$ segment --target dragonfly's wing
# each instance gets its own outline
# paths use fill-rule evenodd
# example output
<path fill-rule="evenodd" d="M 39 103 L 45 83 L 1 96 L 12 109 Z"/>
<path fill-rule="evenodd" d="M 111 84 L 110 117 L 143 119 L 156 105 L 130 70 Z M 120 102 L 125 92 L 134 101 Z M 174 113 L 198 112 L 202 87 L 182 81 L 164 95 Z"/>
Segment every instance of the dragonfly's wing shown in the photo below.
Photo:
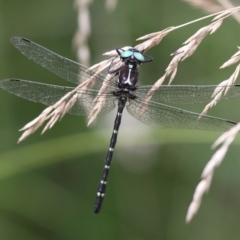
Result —
<path fill-rule="evenodd" d="M 205 86 L 180 85 L 163 85 L 156 89 L 157 90 L 152 90 L 152 94 L 151 101 L 164 103 L 169 104 L 192 104 L 199 103 L 210 102 L 212 98 L 211 97 L 214 91 L 220 91 L 229 88 L 226 94 L 221 97 L 221 99 L 225 99 L 232 98 L 240 96 L 240 85 L 232 85 L 228 87 L 218 86 L 213 85 Z M 137 88 L 134 94 L 139 98 L 143 100 L 146 96 L 152 87 L 152 86 L 141 86 Z"/>
<path fill-rule="evenodd" d="M 57 75 L 68 81 L 76 84 L 80 84 L 95 74 L 95 71 L 90 70 L 86 67 L 80 64 L 69 59 L 63 57 L 25 38 L 15 36 L 10 38 L 10 42 L 23 54 L 38 64 Z M 95 84 L 93 89 L 100 89 L 104 80 L 106 75 L 99 72 L 96 77 Z M 109 82 L 110 88 L 112 83 L 113 82 Z"/>
<path fill-rule="evenodd" d="M 204 130 L 217 131 L 224 131 L 229 129 L 237 123 L 224 119 L 217 118 L 209 116 L 202 116 L 199 120 L 199 114 L 172 107 L 154 102 L 145 103 L 136 99 L 131 101 L 127 108 L 128 112 L 134 117 L 140 121 L 146 124 L 151 124 L 158 125 L 162 128 L 183 128 Z"/>
<path fill-rule="evenodd" d="M 25 80 L 15 79 L 7 79 L 0 81 L 0 88 L 20 97 L 21 97 L 34 102 L 38 102 L 48 106 L 54 104 L 68 93 L 75 88 L 69 87 L 59 86 L 39 83 Z M 77 100 L 69 112 L 70 114 L 79 115 L 88 115 L 92 110 L 97 103 L 102 103 L 103 106 L 99 114 L 104 114 L 111 111 L 115 106 L 115 102 L 116 98 L 110 93 L 106 93 L 99 96 L 97 101 L 93 102 L 98 93 L 97 91 L 91 90 L 78 90 L 78 96 L 79 96 Z"/>
<path fill-rule="evenodd" d="M 114 73 L 119 72 L 117 71 L 125 65 L 124 62 L 121 61 L 119 57 L 120 56 L 117 56 L 113 58 L 109 67 L 109 72 Z"/>

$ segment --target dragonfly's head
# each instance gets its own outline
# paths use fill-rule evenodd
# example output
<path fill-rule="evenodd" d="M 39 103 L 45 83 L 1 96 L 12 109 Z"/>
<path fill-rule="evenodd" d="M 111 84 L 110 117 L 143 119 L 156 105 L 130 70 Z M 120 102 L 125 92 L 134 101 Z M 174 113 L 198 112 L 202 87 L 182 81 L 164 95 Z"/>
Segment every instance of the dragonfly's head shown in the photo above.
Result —
<path fill-rule="evenodd" d="M 153 61 L 153 58 L 144 54 L 136 49 L 134 48 L 130 48 L 126 50 L 125 50 L 118 48 L 116 50 L 122 61 L 126 63 L 134 63 L 138 65 L 140 65 L 147 62 Z"/>

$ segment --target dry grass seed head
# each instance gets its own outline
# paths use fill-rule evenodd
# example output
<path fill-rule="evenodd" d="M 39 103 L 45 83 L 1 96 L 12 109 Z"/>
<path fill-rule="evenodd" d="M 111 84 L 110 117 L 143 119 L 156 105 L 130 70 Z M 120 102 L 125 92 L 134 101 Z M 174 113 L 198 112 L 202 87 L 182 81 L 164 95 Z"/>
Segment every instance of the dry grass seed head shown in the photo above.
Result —
<path fill-rule="evenodd" d="M 197 8 L 201 9 L 206 12 L 209 13 L 215 13 L 215 12 L 223 10 L 223 7 L 218 4 L 217 4 L 212 0 L 182 0 L 195 8 Z"/>
<path fill-rule="evenodd" d="M 139 51 L 145 51 L 156 45 L 160 43 L 165 36 L 172 31 L 190 24 L 194 22 L 199 21 L 206 18 L 214 15 L 217 16 L 213 19 L 217 20 L 209 25 L 204 27 L 199 30 L 191 37 L 185 42 L 186 45 L 180 48 L 175 52 L 172 60 L 166 70 L 166 73 L 154 84 L 152 89 L 147 96 L 149 100 L 153 92 L 153 90 L 160 86 L 166 77 L 170 75 L 170 84 L 176 75 L 178 63 L 183 60 L 192 55 L 202 40 L 208 33 L 212 33 L 216 31 L 221 25 L 223 19 L 229 16 L 240 9 L 240 8 L 235 8 L 215 14 L 199 19 L 193 21 L 176 27 L 171 27 L 159 32 L 149 34 L 139 38 L 140 40 L 147 39 L 146 41 L 136 46 Z M 90 70 L 97 70 L 95 74 L 89 79 L 82 83 L 78 86 L 71 92 L 67 94 L 61 99 L 53 105 L 46 109 L 48 111 L 53 111 L 53 113 L 49 115 L 44 112 L 37 118 L 33 121 L 28 124 L 21 130 L 25 131 L 19 140 L 20 142 L 41 126 L 45 120 L 51 118 L 50 123 L 46 126 L 45 130 L 52 126 L 56 121 L 64 116 L 74 104 L 77 98 L 75 94 L 78 91 L 87 87 L 91 87 L 94 83 L 99 72 L 109 66 L 111 60 L 106 60 L 102 62 L 93 66 Z M 103 105 L 103 101 L 96 106 L 90 114 L 90 123 L 95 118 L 100 111 Z M 112 51 L 105 54 L 106 55 L 116 54 L 117 53 Z M 100 90 L 100 94 L 105 91 L 105 86 Z"/>

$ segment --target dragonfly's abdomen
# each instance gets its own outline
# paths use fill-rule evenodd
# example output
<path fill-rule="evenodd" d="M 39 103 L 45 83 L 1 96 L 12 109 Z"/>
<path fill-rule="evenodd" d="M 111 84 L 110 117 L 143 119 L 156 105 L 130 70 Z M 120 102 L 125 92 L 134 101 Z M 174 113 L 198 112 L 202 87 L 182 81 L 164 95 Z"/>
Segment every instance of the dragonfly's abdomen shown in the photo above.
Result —
<path fill-rule="evenodd" d="M 116 118 L 114 123 L 114 127 L 112 135 L 108 152 L 106 157 L 105 164 L 103 171 L 101 180 L 97 191 L 97 195 L 95 203 L 94 212 L 97 213 L 100 211 L 103 200 L 105 195 L 107 182 L 110 168 L 111 163 L 114 149 L 115 145 L 117 141 L 117 136 L 120 124 L 121 124 L 122 113 L 127 101 L 127 97 L 121 96 L 120 98 L 119 96 L 118 106 L 118 110 Z"/>

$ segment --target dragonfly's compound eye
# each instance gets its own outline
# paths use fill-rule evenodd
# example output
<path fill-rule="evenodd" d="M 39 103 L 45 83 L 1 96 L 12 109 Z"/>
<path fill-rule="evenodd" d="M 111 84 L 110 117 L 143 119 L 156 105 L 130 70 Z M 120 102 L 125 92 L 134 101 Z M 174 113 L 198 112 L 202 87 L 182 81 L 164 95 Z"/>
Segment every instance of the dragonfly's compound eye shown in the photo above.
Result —
<path fill-rule="evenodd" d="M 145 60 L 144 56 L 142 56 L 144 55 L 139 52 L 135 52 L 133 53 L 135 58 L 140 62 L 144 62 Z"/>
<path fill-rule="evenodd" d="M 132 56 L 133 54 L 134 53 L 130 50 L 125 50 L 127 51 L 122 52 L 120 56 L 122 58 L 128 58 Z"/>

